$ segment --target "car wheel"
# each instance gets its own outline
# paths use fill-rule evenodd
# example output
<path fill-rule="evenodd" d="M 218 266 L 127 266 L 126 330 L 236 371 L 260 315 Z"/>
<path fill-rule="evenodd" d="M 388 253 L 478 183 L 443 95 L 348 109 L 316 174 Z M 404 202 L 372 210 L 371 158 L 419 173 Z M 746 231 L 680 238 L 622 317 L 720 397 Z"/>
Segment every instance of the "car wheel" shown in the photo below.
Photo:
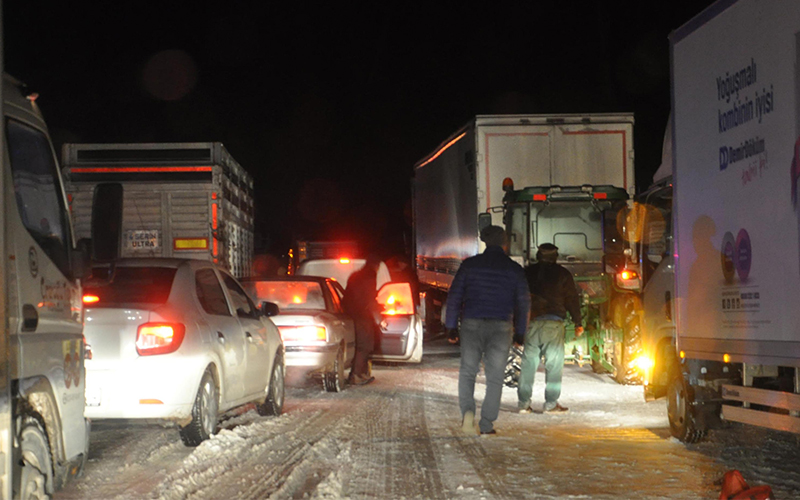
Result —
<path fill-rule="evenodd" d="M 206 370 L 201 381 L 192 410 L 192 421 L 180 430 L 180 434 L 183 441 L 186 446 L 197 446 L 203 441 L 207 439 L 215 433 L 217 424 L 219 403 L 219 397 L 216 384 L 210 370 Z"/>
<path fill-rule="evenodd" d="M 345 386 L 345 379 L 344 354 L 342 348 L 340 347 L 337 354 L 332 371 L 325 373 L 323 381 L 325 390 L 328 392 L 341 392 Z"/>
<path fill-rule="evenodd" d="M 50 451 L 46 435 L 39 421 L 28 415 L 24 420 L 21 433 L 21 453 L 22 465 L 19 498 L 25 500 L 40 500 L 49 499 L 48 484 L 52 484 L 52 472 Z"/>
<path fill-rule="evenodd" d="M 277 416 L 281 414 L 283 408 L 285 392 L 285 387 L 284 366 L 282 357 L 279 353 L 275 358 L 267 396 L 263 404 L 257 406 L 258 413 L 263 416 Z"/>
<path fill-rule="evenodd" d="M 700 441 L 705 437 L 706 431 L 698 426 L 693 405 L 694 398 L 692 388 L 687 383 L 680 370 L 673 370 L 667 392 L 667 411 L 671 434 L 684 443 L 694 443 Z"/>

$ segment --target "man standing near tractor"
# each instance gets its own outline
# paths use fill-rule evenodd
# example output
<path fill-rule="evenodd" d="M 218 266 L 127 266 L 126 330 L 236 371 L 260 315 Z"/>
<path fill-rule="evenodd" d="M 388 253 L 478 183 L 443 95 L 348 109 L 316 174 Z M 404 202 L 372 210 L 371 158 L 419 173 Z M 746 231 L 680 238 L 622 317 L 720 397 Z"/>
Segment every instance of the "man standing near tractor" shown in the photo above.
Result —
<path fill-rule="evenodd" d="M 572 275 L 569 270 L 557 263 L 558 247 L 548 242 L 539 246 L 536 258 L 537 262 L 528 267 L 525 271 L 531 296 L 531 321 L 528 329 L 523 338 L 516 334 L 513 341 L 518 345 L 524 345 L 518 391 L 519 413 L 532 413 L 531 398 L 534 379 L 542 354 L 545 359 L 545 402 L 543 408 L 543 413 L 563 413 L 569 409 L 559 404 L 565 352 L 565 328 L 564 321 L 568 311 L 576 327 L 575 334 L 577 338 L 583 334 L 580 301 Z"/>

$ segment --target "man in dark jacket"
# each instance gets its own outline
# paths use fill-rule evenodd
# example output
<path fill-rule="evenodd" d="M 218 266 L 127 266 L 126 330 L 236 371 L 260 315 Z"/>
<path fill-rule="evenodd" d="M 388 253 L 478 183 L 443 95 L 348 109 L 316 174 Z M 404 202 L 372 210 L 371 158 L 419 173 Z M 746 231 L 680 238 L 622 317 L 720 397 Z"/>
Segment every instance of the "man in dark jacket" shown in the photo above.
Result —
<path fill-rule="evenodd" d="M 356 385 L 365 385 L 375 380 L 369 372 L 369 358 L 374 349 L 375 337 L 379 328 L 375 319 L 380 312 L 380 305 L 376 302 L 377 292 L 377 274 L 381 261 L 376 255 L 370 255 L 362 268 L 349 276 L 343 299 L 343 305 L 345 312 L 349 314 L 354 321 L 356 339 L 355 354 L 349 378 L 350 383 Z"/>
<path fill-rule="evenodd" d="M 460 317 L 461 361 L 459 375 L 459 401 L 462 417 L 462 430 L 469 434 L 476 434 L 474 420 L 476 407 L 474 396 L 475 381 L 483 357 L 486 379 L 486 392 L 481 411 L 479 430 L 484 435 L 495 434 L 493 423 L 498 416 L 503 384 L 504 372 L 514 331 L 522 335 L 526 330 L 530 304 L 530 298 L 523 269 L 505 254 L 505 231 L 499 226 L 488 226 L 481 231 L 481 238 L 486 244 L 486 250 L 481 254 L 463 261 L 451 285 L 447 302 L 446 326 L 451 343 L 459 339 L 458 322 Z"/>
<path fill-rule="evenodd" d="M 557 263 L 558 249 L 554 244 L 545 243 L 539 246 L 536 258 L 537 262 L 525 269 L 531 296 L 531 322 L 528 330 L 523 336 L 517 335 L 514 339 L 515 344 L 524 344 L 518 392 L 519 409 L 520 413 L 530 413 L 532 389 L 541 356 L 545 357 L 545 400 L 543 411 L 549 413 L 565 412 L 569 409 L 559 404 L 565 352 L 565 332 L 564 321 L 568 311 L 576 327 L 575 332 L 579 338 L 583 332 L 579 298 L 571 272 Z"/>

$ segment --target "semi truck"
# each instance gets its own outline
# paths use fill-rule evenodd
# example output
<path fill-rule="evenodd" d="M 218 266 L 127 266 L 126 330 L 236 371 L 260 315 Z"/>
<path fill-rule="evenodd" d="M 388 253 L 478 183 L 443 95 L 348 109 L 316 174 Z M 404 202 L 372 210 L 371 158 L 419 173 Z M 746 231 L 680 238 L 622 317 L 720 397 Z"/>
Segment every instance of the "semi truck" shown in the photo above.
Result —
<path fill-rule="evenodd" d="M 462 261 L 483 251 L 484 246 L 479 237 L 479 214 L 486 214 L 482 222 L 503 226 L 504 179 L 509 178 L 518 186 L 527 187 L 611 186 L 622 190 L 627 198 L 635 195 L 633 132 L 633 114 L 558 114 L 554 115 L 478 115 L 451 135 L 429 154 L 416 163 L 412 187 L 413 223 L 417 274 L 420 285 L 420 308 L 429 333 L 441 328 L 443 309 L 450 284 Z M 527 264 L 523 255 L 513 255 L 521 265 Z M 530 248 L 525 236 L 525 249 Z"/>
<path fill-rule="evenodd" d="M 0 246 L 4 252 L 4 263 L 0 268 L 0 324 L 3 330 L 0 340 L 0 473 L 0 497 L 5 498 L 48 498 L 70 478 L 81 474 L 88 457 L 90 423 L 84 418 L 85 386 L 84 358 L 89 352 L 82 335 L 83 317 L 81 282 L 89 272 L 89 242 L 76 242 L 56 157 L 46 125 L 36 103 L 37 95 L 12 77 L 4 75 L 0 87 L 3 119 L 0 123 L 0 140 L 2 144 L 2 171 L 0 175 L 0 191 L 3 197 L 3 208 L 0 212 Z"/>
<path fill-rule="evenodd" d="M 219 141 L 198 143 L 78 144 L 72 143 L 64 144 L 62 149 L 63 171 L 70 206 L 78 238 L 89 237 L 93 217 L 92 204 L 97 186 L 117 185 L 123 200 L 120 257 L 181 257 L 211 260 L 227 268 L 238 278 L 249 276 L 253 273 L 254 245 L 254 206 L 253 179 Z"/>
<path fill-rule="evenodd" d="M 798 181 L 800 177 L 800 68 L 800 3 L 784 0 L 722 0 L 712 5 L 670 35 L 672 93 L 674 274 L 675 348 L 667 393 L 667 412 L 672 434 L 685 442 L 695 441 L 724 422 L 735 422 L 800 433 L 800 312 L 795 301 L 800 292 L 800 238 Z"/>

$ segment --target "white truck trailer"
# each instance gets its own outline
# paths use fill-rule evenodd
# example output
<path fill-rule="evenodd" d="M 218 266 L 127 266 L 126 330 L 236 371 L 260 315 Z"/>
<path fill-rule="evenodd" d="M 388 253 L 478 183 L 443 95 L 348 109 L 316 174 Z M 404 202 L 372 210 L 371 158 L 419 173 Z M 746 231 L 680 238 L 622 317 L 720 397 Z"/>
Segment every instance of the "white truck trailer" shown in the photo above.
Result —
<path fill-rule="evenodd" d="M 92 202 L 96 186 L 103 184 L 119 184 L 123 193 L 122 240 L 119 245 L 121 257 L 181 257 L 211 260 L 226 267 L 237 277 L 251 276 L 254 253 L 254 211 L 252 178 L 233 158 L 220 142 L 202 143 L 84 144 L 65 144 L 62 151 L 63 173 L 78 238 L 89 237 L 92 214 Z"/>
<path fill-rule="evenodd" d="M 2 79 L 2 117 L 0 124 L 1 161 L 0 183 L 3 205 L 0 215 L 0 241 L 4 263 L 0 268 L 0 324 L 2 331 L 0 338 L 0 498 L 47 498 L 69 478 L 80 474 L 88 458 L 89 422 L 84 418 L 85 388 L 83 321 L 81 281 L 89 271 L 89 245 L 76 245 L 62 182 L 48 130 L 35 102 L 37 96 L 5 74 Z"/>
<path fill-rule="evenodd" d="M 416 265 L 426 326 L 429 332 L 440 327 L 442 306 L 446 301 L 446 295 L 455 273 L 463 260 L 481 252 L 484 247 L 479 238 L 478 214 L 491 213 L 492 224 L 503 226 L 503 180 L 509 178 L 519 187 L 607 185 L 623 188 L 631 198 L 635 192 L 633 132 L 633 114 L 599 114 L 565 115 L 479 115 L 454 133 L 432 152 L 416 164 L 413 182 L 413 214 L 416 251 Z"/>
<path fill-rule="evenodd" d="M 800 194 L 800 64 L 800 3 L 790 0 L 719 0 L 671 35 L 674 199 L 676 337 L 679 362 L 668 391 L 668 413 L 673 434 L 684 441 L 698 440 L 721 419 L 800 433 L 800 308 L 796 307 L 800 289 Z"/>

